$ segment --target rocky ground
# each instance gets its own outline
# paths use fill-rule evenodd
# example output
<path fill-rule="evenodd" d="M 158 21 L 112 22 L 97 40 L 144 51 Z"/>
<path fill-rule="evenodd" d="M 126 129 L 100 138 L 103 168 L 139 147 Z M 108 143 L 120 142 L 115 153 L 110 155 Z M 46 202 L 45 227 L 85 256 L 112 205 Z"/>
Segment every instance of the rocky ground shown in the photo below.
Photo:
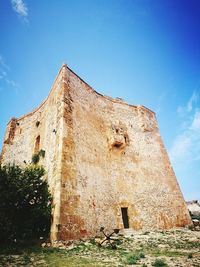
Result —
<path fill-rule="evenodd" d="M 200 231 L 192 231 L 184 229 L 176 229 L 176 230 L 153 232 L 129 233 L 125 233 L 125 236 L 117 235 L 114 242 L 117 248 L 113 250 L 109 244 L 99 247 L 97 243 L 104 239 L 97 238 L 89 240 L 70 242 L 66 244 L 58 243 L 54 244 L 54 249 L 47 243 L 43 243 L 42 247 L 37 246 L 21 249 L 2 249 L 0 256 L 0 266 L 5 267 L 27 266 L 32 267 L 38 266 L 67 267 L 88 266 L 86 267 L 99 266 L 139 266 L 143 267 L 150 266 L 160 267 L 158 266 L 200 267 Z"/>

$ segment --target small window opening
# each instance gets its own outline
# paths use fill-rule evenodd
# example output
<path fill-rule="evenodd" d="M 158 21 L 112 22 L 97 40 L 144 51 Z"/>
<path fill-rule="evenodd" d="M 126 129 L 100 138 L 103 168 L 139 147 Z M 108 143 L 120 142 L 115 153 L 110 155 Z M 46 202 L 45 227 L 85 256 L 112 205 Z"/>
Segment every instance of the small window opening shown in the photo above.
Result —
<path fill-rule="evenodd" d="M 114 147 L 119 148 L 120 148 L 122 144 L 121 143 L 117 143 L 117 141 L 114 145 Z"/>
<path fill-rule="evenodd" d="M 128 208 L 126 207 L 122 207 L 121 209 L 122 217 L 124 228 L 129 228 L 129 223 L 128 212 Z"/>
<path fill-rule="evenodd" d="M 35 146 L 34 153 L 37 153 L 39 151 L 40 147 L 40 136 L 41 135 L 37 136 L 35 143 Z"/>

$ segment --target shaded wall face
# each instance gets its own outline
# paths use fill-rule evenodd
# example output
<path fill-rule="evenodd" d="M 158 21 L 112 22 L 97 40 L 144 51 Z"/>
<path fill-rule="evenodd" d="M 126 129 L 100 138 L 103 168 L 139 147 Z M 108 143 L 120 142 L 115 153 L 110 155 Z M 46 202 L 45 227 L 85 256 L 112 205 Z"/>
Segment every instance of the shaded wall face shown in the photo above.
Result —
<path fill-rule="evenodd" d="M 74 75 L 69 72 L 69 79 L 66 89 L 71 99 L 70 103 L 71 109 L 66 109 L 66 113 L 71 119 L 68 135 L 72 146 L 67 145 L 63 152 L 63 180 L 61 209 L 62 238 L 73 238 L 97 233 L 100 227 L 104 226 L 110 229 L 115 228 L 125 228 L 122 216 L 122 207 L 127 211 L 129 227 L 136 229 L 169 228 L 176 226 L 182 226 L 190 222 L 184 201 L 160 137 L 155 117 L 153 113 L 142 107 L 131 107 L 125 104 L 111 101 L 95 93 L 90 89 Z"/>
<path fill-rule="evenodd" d="M 24 167 L 31 163 L 33 154 L 38 153 L 41 149 L 45 151 L 45 157 L 40 157 L 39 165 L 40 164 L 44 166 L 46 173 L 46 177 L 48 180 L 50 190 L 54 198 L 54 212 L 53 217 L 54 219 L 53 224 L 54 240 L 57 230 L 54 222 L 56 216 L 58 222 L 60 209 L 59 205 L 60 197 L 60 175 L 61 167 L 59 166 L 62 149 L 62 140 L 60 140 L 62 131 L 62 92 L 61 88 L 62 84 L 62 77 L 58 77 L 46 102 L 43 104 L 35 111 L 26 115 L 20 119 L 10 123 L 7 128 L 2 154 L 2 164 L 13 163 Z M 58 205 L 58 209 L 56 212 L 57 207 Z"/>
<path fill-rule="evenodd" d="M 60 118 L 62 118 L 62 114 L 59 115 L 59 109 L 61 101 L 61 94 L 60 85 L 58 81 L 54 88 L 53 93 L 48 99 L 46 103 L 40 107 L 37 111 L 30 113 L 18 120 L 17 119 L 10 122 L 6 130 L 3 147 L 2 154 L 2 162 L 5 164 L 10 163 L 14 163 L 21 166 L 25 166 L 30 163 L 31 163 L 33 154 L 38 153 L 41 149 L 45 151 L 45 158 L 40 157 L 40 161 L 39 163 L 44 165 L 48 173 L 48 177 L 50 185 L 52 180 L 53 173 L 53 169 L 55 169 L 55 164 L 57 156 L 57 151 L 59 142 L 60 130 Z"/>

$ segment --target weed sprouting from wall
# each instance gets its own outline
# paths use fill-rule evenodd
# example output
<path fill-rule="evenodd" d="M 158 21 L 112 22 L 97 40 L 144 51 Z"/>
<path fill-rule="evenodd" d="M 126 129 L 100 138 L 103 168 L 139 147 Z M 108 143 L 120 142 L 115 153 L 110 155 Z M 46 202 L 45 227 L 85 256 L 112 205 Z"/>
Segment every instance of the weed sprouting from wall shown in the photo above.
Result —
<path fill-rule="evenodd" d="M 32 158 L 32 162 L 33 164 L 37 164 L 40 160 L 40 157 L 44 158 L 45 156 L 45 150 L 41 149 L 40 151 L 34 154 L 33 154 Z"/>

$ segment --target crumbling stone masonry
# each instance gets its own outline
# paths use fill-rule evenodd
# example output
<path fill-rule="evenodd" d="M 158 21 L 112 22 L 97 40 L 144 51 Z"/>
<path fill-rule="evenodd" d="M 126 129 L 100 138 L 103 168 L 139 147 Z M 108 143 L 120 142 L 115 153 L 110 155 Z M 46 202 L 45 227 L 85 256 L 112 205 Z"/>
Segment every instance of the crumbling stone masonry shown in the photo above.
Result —
<path fill-rule="evenodd" d="M 114 99 L 100 94 L 95 91 L 71 70 L 67 66 L 63 65 L 46 100 L 36 109 L 18 119 L 11 119 L 7 126 L 1 157 L 2 164 L 13 163 L 23 165 L 31 161 L 33 153 L 41 149 L 45 151 L 45 157 L 40 159 L 39 163 L 44 165 L 47 172 L 47 178 L 54 200 L 53 219 L 51 233 L 52 240 L 65 240 L 93 236 L 98 233 L 101 226 L 111 229 L 115 228 L 150 229 L 166 229 L 174 227 L 180 227 L 190 224 L 190 218 L 181 192 L 160 135 L 156 120 L 155 113 L 142 106 L 129 105 L 120 99 Z"/>

